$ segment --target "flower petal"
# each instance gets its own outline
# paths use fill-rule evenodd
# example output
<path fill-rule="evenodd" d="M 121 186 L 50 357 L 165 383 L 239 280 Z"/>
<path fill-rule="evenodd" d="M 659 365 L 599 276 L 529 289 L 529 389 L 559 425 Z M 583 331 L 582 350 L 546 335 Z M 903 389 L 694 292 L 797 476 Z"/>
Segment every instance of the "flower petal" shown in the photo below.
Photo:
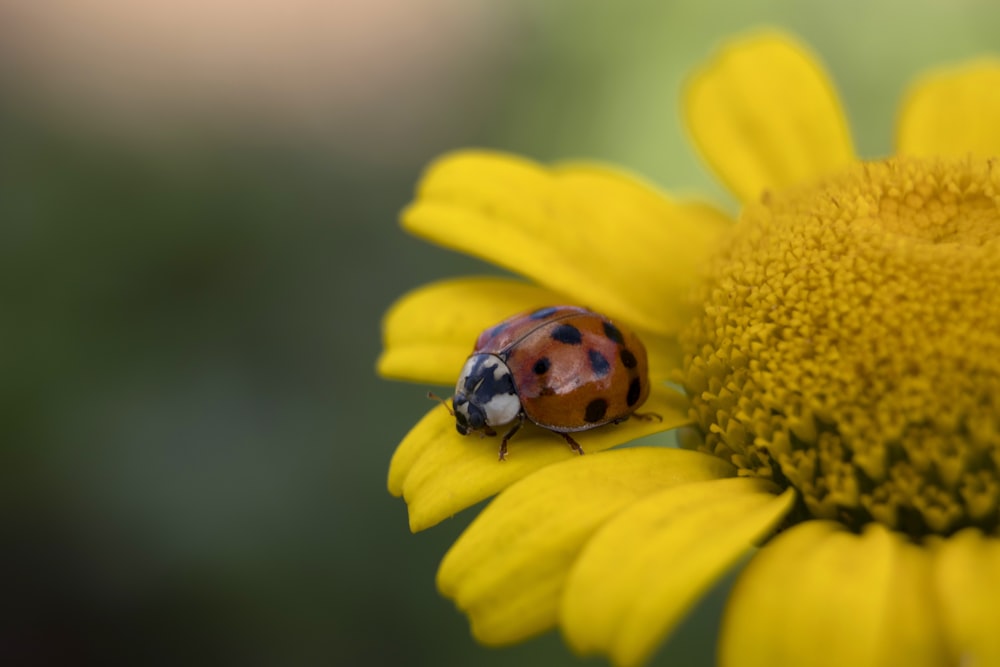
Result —
<path fill-rule="evenodd" d="M 571 566 L 581 547 L 605 520 L 634 501 L 663 487 L 729 476 L 735 471 L 721 459 L 694 452 L 669 448 L 631 448 L 575 459 L 542 470 L 506 490 L 480 514 L 447 554 L 438 573 L 439 590 L 470 616 L 473 633 L 482 643 L 494 645 L 516 642 L 555 626 L 559 597 Z"/>
<path fill-rule="evenodd" d="M 943 541 L 938 547 L 934 560 L 934 584 L 951 653 L 951 663 L 966 665 L 1000 665 L 1000 635 L 997 631 L 997 620 L 1000 616 L 1000 598 L 996 595 L 1000 587 L 1000 540 L 982 536 L 977 530 L 967 529 Z"/>
<path fill-rule="evenodd" d="M 926 553 L 878 524 L 870 524 L 861 536 L 844 532 L 836 522 L 812 521 L 795 526 L 762 549 L 743 572 L 734 588 L 723 623 L 720 645 L 720 665 L 780 665 L 852 666 L 941 665 L 941 638 L 936 629 Z"/>
<path fill-rule="evenodd" d="M 896 665 L 903 667 L 935 667 L 946 664 L 957 664 L 958 660 L 948 660 L 944 634 L 941 625 L 940 613 L 932 582 L 932 560 L 927 549 L 904 541 L 897 541 L 895 557 L 891 567 L 892 574 L 886 591 L 887 610 L 881 626 L 879 664 L 889 667 Z"/>
<path fill-rule="evenodd" d="M 735 478 L 682 485 L 656 493 L 628 507 L 602 527 L 585 548 L 570 572 L 560 610 L 561 624 L 569 644 L 580 654 L 599 652 L 609 654 L 616 665 L 628 666 L 641 664 L 688 609 L 716 579 L 752 548 L 753 543 L 771 530 L 791 508 L 795 498 L 793 489 L 776 497 L 774 484 L 756 478 Z"/>
<path fill-rule="evenodd" d="M 496 438 L 480 439 L 474 436 L 461 436 L 456 432 L 455 421 L 444 406 L 439 405 L 424 417 L 407 435 L 397 449 L 390 464 L 388 487 L 392 495 L 403 496 L 408 505 L 410 528 L 415 532 L 428 528 L 464 509 L 495 494 L 519 479 L 547 465 L 578 457 L 559 436 L 533 425 L 526 425 L 510 442 L 508 459 L 502 463 L 497 460 L 498 442 Z M 668 387 L 654 386 L 641 412 L 658 414 L 663 421 L 632 419 L 617 425 L 610 425 L 572 434 L 588 455 L 638 438 L 689 424 L 687 398 Z"/>
<path fill-rule="evenodd" d="M 417 235 L 508 268 L 569 297 L 572 301 L 651 332 L 673 336 L 687 323 L 690 306 L 686 301 L 687 292 L 702 262 L 732 221 L 708 204 L 676 202 L 638 179 L 612 169 L 586 165 L 570 165 L 550 169 L 528 160 L 499 153 L 467 151 L 448 155 L 431 165 L 420 184 L 416 201 L 402 213 L 403 227 Z"/>
<path fill-rule="evenodd" d="M 692 79 L 686 92 L 685 111 L 687 124 L 702 155 L 725 184 L 744 202 L 758 199 L 764 190 L 783 187 L 828 174 L 848 164 L 855 157 L 846 119 L 833 86 L 816 59 L 804 46 L 781 33 L 765 32 L 730 42 Z"/>
<path fill-rule="evenodd" d="M 561 302 L 562 297 L 551 291 L 536 285 L 505 278 L 478 277 L 439 281 L 414 290 L 399 299 L 387 312 L 383 321 L 384 350 L 377 363 L 377 371 L 385 377 L 444 385 L 454 385 L 457 375 L 481 332 L 505 318 L 522 311 Z"/>
<path fill-rule="evenodd" d="M 440 281 L 423 286 L 408 293 L 395 302 L 386 314 L 383 321 L 384 350 L 377 361 L 377 372 L 385 377 L 432 384 L 453 385 L 479 334 L 487 328 L 512 315 L 542 306 L 566 304 L 567 297 L 542 287 L 514 279 L 493 277 L 468 277 Z M 655 381 L 667 379 L 680 364 L 681 356 L 677 340 L 643 331 L 636 330 L 647 348 L 650 378 Z"/>
<path fill-rule="evenodd" d="M 914 85 L 905 98 L 898 126 L 897 147 L 902 154 L 960 156 L 970 153 L 980 157 L 1000 156 L 1000 125 L 996 122 L 1000 114 L 1000 59 L 990 58 L 968 63 L 960 67 L 936 72 L 925 76 Z"/>

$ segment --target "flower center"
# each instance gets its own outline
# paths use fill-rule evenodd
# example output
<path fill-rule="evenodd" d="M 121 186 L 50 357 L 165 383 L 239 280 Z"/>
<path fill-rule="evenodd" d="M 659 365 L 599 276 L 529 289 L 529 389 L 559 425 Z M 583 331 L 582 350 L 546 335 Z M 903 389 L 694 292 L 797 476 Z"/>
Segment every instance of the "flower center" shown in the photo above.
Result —
<path fill-rule="evenodd" d="M 997 535 L 1000 516 L 1000 161 L 948 161 L 899 158 L 859 165 L 826 183 L 769 196 L 746 208 L 727 246 L 710 266 L 710 276 L 698 294 L 703 308 L 685 335 L 684 381 L 700 432 L 697 447 L 734 463 L 745 474 L 766 477 L 799 490 L 805 516 L 836 519 L 855 529 L 874 520 L 917 538 L 931 534 L 949 534 L 970 524 Z"/>

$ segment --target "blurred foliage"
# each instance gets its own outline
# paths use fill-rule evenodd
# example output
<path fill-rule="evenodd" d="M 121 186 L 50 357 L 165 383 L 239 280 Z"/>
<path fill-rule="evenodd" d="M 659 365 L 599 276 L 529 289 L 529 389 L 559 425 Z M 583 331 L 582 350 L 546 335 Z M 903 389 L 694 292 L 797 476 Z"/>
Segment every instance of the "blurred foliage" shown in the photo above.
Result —
<path fill-rule="evenodd" d="M 92 131 L 29 103 L 7 103 L 0 116 L 0 280 L 4 302 L 2 412 L 5 427 L 2 519 L 7 586 L 3 593 L 0 649 L 7 664 L 185 664 L 298 665 L 577 664 L 554 634 L 512 649 L 490 650 L 473 644 L 464 619 L 433 590 L 437 561 L 473 513 L 416 536 L 408 534 L 403 503 L 385 492 L 385 473 L 394 445 L 427 409 L 423 387 L 384 382 L 373 376 L 381 314 L 394 298 L 429 279 L 493 269 L 403 236 L 394 221 L 423 165 L 439 152 L 463 145 L 487 145 L 544 159 L 587 157 L 616 161 L 676 190 L 725 198 L 686 143 L 676 111 L 683 76 L 726 35 L 769 22 L 796 31 L 823 56 L 844 95 L 863 155 L 890 152 L 895 105 L 908 80 L 926 66 L 995 49 L 998 10 L 985 2 L 786 3 L 558 1 L 537 6 L 524 0 L 509 9 L 507 41 L 489 57 L 488 78 L 465 92 L 478 114 L 470 123 L 463 98 L 442 100 L 432 145 L 402 146 L 394 160 L 367 159 L 338 150 L 335 135 L 313 143 L 274 132 L 198 133 L 154 147 Z M 705 600 L 661 655 L 683 664 L 709 664 L 726 583 Z"/>

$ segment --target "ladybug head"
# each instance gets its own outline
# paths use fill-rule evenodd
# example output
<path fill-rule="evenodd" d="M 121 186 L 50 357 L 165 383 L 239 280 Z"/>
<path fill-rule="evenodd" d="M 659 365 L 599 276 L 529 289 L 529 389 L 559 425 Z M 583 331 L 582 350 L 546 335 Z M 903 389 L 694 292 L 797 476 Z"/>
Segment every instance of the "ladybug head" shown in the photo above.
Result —
<path fill-rule="evenodd" d="M 516 392 L 510 370 L 499 356 L 483 353 L 470 356 L 463 367 L 457 383 L 453 400 L 453 405 L 457 431 L 464 436 L 473 431 L 482 431 L 490 433 L 491 427 L 505 424 L 514 420 L 521 411 L 521 404 Z"/>
<path fill-rule="evenodd" d="M 466 398 L 461 398 L 456 397 L 453 401 L 453 405 L 457 431 L 462 435 L 466 435 L 470 432 L 483 430 L 486 426 L 486 416 L 484 410 L 476 404 L 470 404 Z"/>

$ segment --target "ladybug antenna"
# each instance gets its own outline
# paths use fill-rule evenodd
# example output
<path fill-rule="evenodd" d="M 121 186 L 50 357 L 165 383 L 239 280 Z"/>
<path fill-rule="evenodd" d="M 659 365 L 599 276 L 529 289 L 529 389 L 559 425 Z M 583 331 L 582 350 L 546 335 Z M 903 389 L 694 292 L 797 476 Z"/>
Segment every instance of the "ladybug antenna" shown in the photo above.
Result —
<path fill-rule="evenodd" d="M 429 390 L 427 397 L 430 399 L 439 401 L 448 411 L 451 416 L 454 416 L 454 412 L 452 408 L 448 403 L 449 399 L 442 398 Z"/>

